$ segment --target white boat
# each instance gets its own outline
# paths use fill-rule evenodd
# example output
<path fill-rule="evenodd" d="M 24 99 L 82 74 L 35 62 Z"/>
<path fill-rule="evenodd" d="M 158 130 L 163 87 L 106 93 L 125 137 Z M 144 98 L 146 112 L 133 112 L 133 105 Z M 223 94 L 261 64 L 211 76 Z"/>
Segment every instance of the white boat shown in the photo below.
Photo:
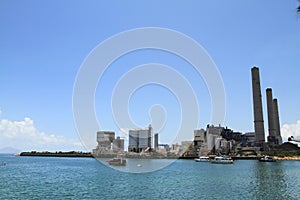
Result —
<path fill-rule="evenodd" d="M 258 160 L 261 162 L 276 162 L 276 159 L 272 157 L 266 156 L 263 157 Z"/>
<path fill-rule="evenodd" d="M 200 157 L 195 159 L 196 162 L 209 162 L 210 161 L 209 157 L 204 156 L 200 156 Z"/>
<path fill-rule="evenodd" d="M 234 162 L 232 158 L 230 157 L 215 157 L 211 162 L 211 163 L 216 164 L 233 164 Z"/>

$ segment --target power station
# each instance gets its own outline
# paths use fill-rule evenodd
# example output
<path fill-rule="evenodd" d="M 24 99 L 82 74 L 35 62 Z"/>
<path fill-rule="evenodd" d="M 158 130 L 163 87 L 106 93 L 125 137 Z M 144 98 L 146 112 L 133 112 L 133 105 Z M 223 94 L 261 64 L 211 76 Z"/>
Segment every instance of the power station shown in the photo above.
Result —
<path fill-rule="evenodd" d="M 132 158 L 169 158 L 188 157 L 224 154 L 232 154 L 240 156 L 249 155 L 255 155 L 275 149 L 282 144 L 282 139 L 280 129 L 280 125 L 278 104 L 278 100 L 274 98 L 272 88 L 266 88 L 266 109 L 268 121 L 268 132 L 267 143 L 266 140 L 263 110 L 263 98 L 261 89 L 260 74 L 259 68 L 254 66 L 251 70 L 253 101 L 254 131 L 243 134 L 232 130 L 226 127 L 218 126 L 214 126 L 212 123 L 207 125 L 206 130 L 202 129 L 194 131 L 194 141 L 181 141 L 181 144 L 173 144 L 171 149 L 169 144 L 159 144 L 158 133 L 155 133 L 153 138 L 153 129 L 151 125 L 146 128 L 130 129 L 128 132 L 128 151 L 124 151 L 124 140 L 119 137 L 115 138 L 115 133 L 112 131 L 97 131 L 97 139 L 98 145 L 93 151 L 93 155 L 97 157 L 111 157 L 121 153 L 126 156 Z"/>

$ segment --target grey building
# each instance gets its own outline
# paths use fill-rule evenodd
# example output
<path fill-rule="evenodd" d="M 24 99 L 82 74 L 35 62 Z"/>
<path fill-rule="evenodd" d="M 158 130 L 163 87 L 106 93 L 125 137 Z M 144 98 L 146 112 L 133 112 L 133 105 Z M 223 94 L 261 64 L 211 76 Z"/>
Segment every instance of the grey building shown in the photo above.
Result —
<path fill-rule="evenodd" d="M 254 147 L 257 140 L 256 141 L 256 136 L 255 132 L 249 132 L 247 133 L 246 133 L 241 136 L 242 144 L 241 146 L 244 147 Z"/>
<path fill-rule="evenodd" d="M 129 130 L 129 140 L 128 151 L 131 152 L 139 153 L 143 151 L 150 150 L 152 147 L 152 128 L 150 124 L 149 127 L 145 129 L 139 129 Z"/>
<path fill-rule="evenodd" d="M 225 128 L 220 125 L 218 126 L 211 125 L 207 125 L 206 130 L 202 129 L 198 130 L 194 130 L 194 140 L 195 154 L 202 155 L 206 155 L 210 153 L 214 153 L 216 148 L 216 141 L 222 139 L 222 134 L 224 134 L 225 130 Z"/>
<path fill-rule="evenodd" d="M 199 129 L 201 130 L 194 130 L 194 144 L 195 154 L 199 156 L 206 155 L 209 153 L 207 145 L 207 132 L 203 129 Z"/>
<path fill-rule="evenodd" d="M 241 143 L 242 143 L 242 133 L 238 132 L 235 132 L 227 127 L 225 128 L 220 125 L 218 126 L 211 125 L 207 125 L 206 130 L 202 129 L 198 130 L 194 130 L 194 140 L 195 154 L 199 156 L 211 154 L 209 153 L 225 153 L 232 152 L 237 145 Z M 253 143 L 256 141 L 252 142 Z"/>
<path fill-rule="evenodd" d="M 122 139 L 119 137 L 118 137 L 114 140 L 113 141 L 113 152 L 119 152 L 124 151 L 124 139 Z"/>
<path fill-rule="evenodd" d="M 95 152 L 100 153 L 107 153 L 124 151 L 124 140 L 119 137 L 115 138 L 115 132 L 111 131 L 98 131 L 97 134 L 97 142 L 98 144 L 95 150 Z"/>
<path fill-rule="evenodd" d="M 111 131 L 98 131 L 97 134 L 97 140 L 98 146 L 97 148 L 101 151 L 108 151 L 112 150 L 112 144 L 115 138 L 115 132 Z"/>

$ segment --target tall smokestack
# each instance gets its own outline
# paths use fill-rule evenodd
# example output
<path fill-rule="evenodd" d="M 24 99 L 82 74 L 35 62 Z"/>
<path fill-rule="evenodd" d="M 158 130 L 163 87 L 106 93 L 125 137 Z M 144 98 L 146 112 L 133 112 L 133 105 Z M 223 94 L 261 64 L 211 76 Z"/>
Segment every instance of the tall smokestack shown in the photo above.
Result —
<path fill-rule="evenodd" d="M 157 150 L 158 148 L 158 133 L 154 134 L 154 149 Z"/>
<path fill-rule="evenodd" d="M 270 88 L 268 88 L 266 89 L 267 103 L 268 118 L 269 136 L 270 138 L 274 138 L 276 136 L 275 129 L 276 129 L 275 124 L 275 120 L 274 107 L 273 100 L 272 89 Z"/>
<path fill-rule="evenodd" d="M 253 100 L 253 104 L 254 118 L 254 122 L 256 141 L 257 145 L 261 146 L 262 147 L 265 142 L 264 122 L 263 117 L 262 101 L 261 88 L 260 81 L 259 68 L 255 67 L 254 66 L 251 70 L 252 76 L 252 80 Z"/>
<path fill-rule="evenodd" d="M 278 145 L 281 145 L 282 144 L 282 140 L 280 128 L 279 113 L 278 107 L 278 103 L 277 99 L 274 99 L 273 102 L 274 116 L 274 120 L 275 134 Z"/>

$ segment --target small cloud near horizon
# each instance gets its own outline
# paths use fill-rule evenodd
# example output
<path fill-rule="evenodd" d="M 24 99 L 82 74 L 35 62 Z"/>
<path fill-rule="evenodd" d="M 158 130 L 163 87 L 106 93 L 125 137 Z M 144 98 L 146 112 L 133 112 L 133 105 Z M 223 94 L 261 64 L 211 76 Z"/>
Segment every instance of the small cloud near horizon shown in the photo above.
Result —
<path fill-rule="evenodd" d="M 37 129 L 34 125 L 34 121 L 27 117 L 20 121 L 11 121 L 7 119 L 0 119 L 0 148 L 9 147 L 22 150 L 23 151 L 74 151 L 72 150 L 79 151 L 85 151 L 85 149 L 81 143 L 81 142 L 76 140 L 53 134 L 48 134 L 44 132 Z"/>

